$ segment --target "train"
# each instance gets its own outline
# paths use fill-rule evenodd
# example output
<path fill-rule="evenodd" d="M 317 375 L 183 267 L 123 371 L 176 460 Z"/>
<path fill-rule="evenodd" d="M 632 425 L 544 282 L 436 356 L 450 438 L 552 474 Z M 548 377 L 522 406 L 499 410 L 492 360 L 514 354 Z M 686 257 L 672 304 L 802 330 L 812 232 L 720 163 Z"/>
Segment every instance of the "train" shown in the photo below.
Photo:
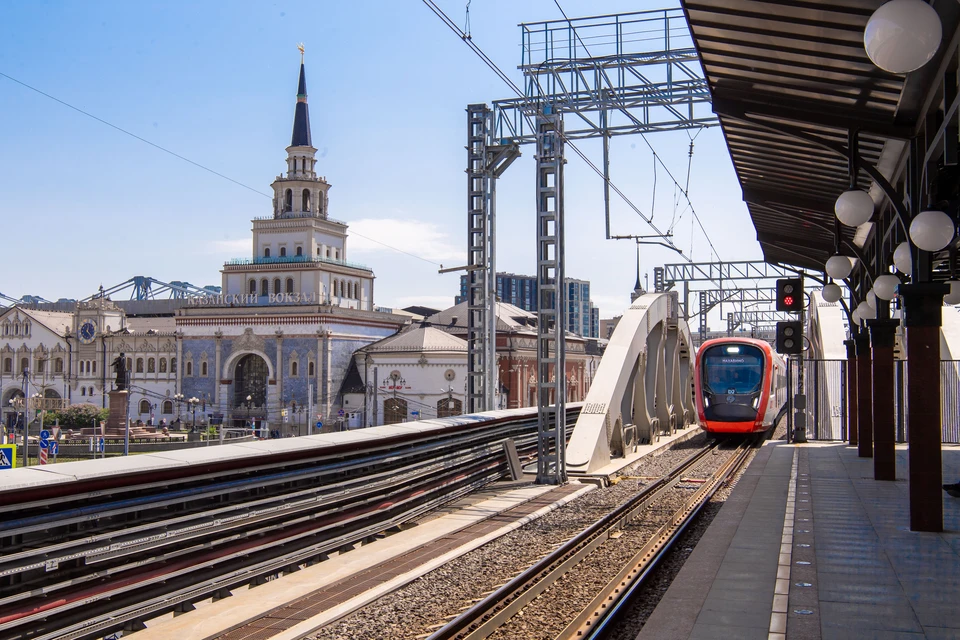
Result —
<path fill-rule="evenodd" d="M 786 411 L 787 391 L 786 363 L 767 342 L 746 338 L 721 338 L 705 341 L 696 354 L 694 378 L 695 400 L 700 426 L 709 433 L 716 434 L 764 432 L 776 424 Z"/>

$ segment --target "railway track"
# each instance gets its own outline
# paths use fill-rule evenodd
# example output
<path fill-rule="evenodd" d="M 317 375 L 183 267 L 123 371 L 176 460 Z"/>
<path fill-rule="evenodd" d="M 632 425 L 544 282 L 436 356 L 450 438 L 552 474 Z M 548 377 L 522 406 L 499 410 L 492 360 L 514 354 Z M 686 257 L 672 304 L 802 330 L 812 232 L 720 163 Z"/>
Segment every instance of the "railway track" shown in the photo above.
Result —
<path fill-rule="evenodd" d="M 297 459 L 229 472 L 180 471 L 183 477 L 159 482 L 150 474 L 109 491 L 81 484 L 61 489 L 61 497 L 16 495 L 0 491 L 7 504 L 0 508 L 0 637 L 39 640 L 97 638 L 116 630 L 141 628 L 144 620 L 170 611 L 189 609 L 195 602 L 320 561 L 330 552 L 343 549 L 438 507 L 502 477 L 508 471 L 503 442 L 513 440 L 522 458 L 534 455 L 536 448 L 536 416 L 497 422 L 431 438 L 412 432 L 405 444 L 393 442 L 383 445 L 365 433 L 362 438 L 372 443 L 346 454 L 322 455 L 308 451 Z"/>
<path fill-rule="evenodd" d="M 646 579 L 669 548 L 715 492 L 745 464 L 757 439 L 750 439 L 725 456 L 717 443 L 692 455 L 614 510 L 429 635 L 429 640 L 544 637 L 567 638 L 599 638 Z"/>

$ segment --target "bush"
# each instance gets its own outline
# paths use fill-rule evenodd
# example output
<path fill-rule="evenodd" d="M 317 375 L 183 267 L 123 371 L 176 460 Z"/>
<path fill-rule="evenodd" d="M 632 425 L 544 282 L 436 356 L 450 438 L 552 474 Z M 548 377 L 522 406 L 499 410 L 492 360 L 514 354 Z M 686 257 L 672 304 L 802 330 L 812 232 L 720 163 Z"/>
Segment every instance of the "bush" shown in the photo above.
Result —
<path fill-rule="evenodd" d="M 91 403 L 72 404 L 60 412 L 48 412 L 43 424 L 48 425 L 53 425 L 58 418 L 61 427 L 70 428 L 87 428 L 99 426 L 99 421 L 105 421 L 109 413 L 109 409 L 103 409 Z"/>

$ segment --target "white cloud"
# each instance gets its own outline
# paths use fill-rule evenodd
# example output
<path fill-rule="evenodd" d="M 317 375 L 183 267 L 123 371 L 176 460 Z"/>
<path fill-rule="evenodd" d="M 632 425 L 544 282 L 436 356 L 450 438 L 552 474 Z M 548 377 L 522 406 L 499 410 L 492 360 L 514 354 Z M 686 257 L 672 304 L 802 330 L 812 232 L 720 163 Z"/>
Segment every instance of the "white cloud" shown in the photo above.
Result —
<path fill-rule="evenodd" d="M 252 250 L 252 239 L 240 239 L 238 240 L 220 240 L 214 241 L 210 247 L 210 252 L 217 254 L 230 254 L 231 256 L 242 257 L 248 256 Z"/>
<path fill-rule="evenodd" d="M 388 247 L 393 247 L 428 260 L 445 263 L 451 266 L 455 263 L 462 264 L 466 258 L 466 250 L 450 241 L 449 235 L 436 224 L 410 219 L 387 219 L 362 219 L 350 223 L 348 249 L 349 254 L 359 253 L 394 252 Z"/>

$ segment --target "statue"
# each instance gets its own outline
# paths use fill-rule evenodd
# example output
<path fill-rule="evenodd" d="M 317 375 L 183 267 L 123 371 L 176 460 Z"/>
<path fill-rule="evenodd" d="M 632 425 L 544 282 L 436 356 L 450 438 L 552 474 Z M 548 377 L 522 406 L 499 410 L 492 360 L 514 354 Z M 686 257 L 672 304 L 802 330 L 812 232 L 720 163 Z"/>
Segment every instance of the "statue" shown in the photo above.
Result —
<path fill-rule="evenodd" d="M 115 385 L 117 390 L 126 390 L 127 380 L 127 372 L 125 354 L 121 352 L 118 357 L 110 364 L 116 370 L 116 378 Z"/>

